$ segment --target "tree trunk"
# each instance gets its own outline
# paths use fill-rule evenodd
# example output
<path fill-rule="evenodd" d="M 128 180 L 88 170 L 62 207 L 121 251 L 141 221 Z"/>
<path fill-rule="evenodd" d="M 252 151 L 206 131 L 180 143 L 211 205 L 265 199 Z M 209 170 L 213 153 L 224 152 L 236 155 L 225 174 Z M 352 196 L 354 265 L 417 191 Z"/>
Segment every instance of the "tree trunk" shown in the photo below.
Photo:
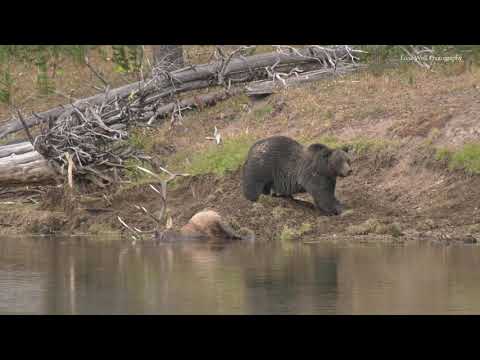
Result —
<path fill-rule="evenodd" d="M 14 154 L 18 155 L 34 151 L 33 147 L 29 141 L 23 141 L 25 142 L 21 142 L 9 145 L 0 146 L 0 160 L 2 160 L 2 158 L 8 157 Z"/>
<path fill-rule="evenodd" d="M 179 106 L 182 108 L 190 108 L 190 109 L 207 107 L 215 105 L 218 102 L 239 94 L 245 91 L 243 88 L 236 88 L 229 91 L 223 90 L 209 94 L 196 96 L 183 100 L 179 102 L 174 102 L 170 103 L 158 108 L 155 112 L 149 112 L 145 114 L 145 117 L 140 120 L 146 121 L 150 119 L 155 115 L 155 119 L 164 117 L 171 113 Z M 154 122 L 154 119 L 148 122 L 150 124 Z"/>
<path fill-rule="evenodd" d="M 36 151 L 26 151 L 27 147 L 31 147 L 31 143 L 23 143 L 19 144 L 15 144 L 16 150 L 11 146 L 6 146 L 0 147 L 0 153 L 3 157 L 0 157 L 0 185 L 11 184 L 25 184 L 48 183 L 52 182 L 57 174 L 53 171 L 49 166 L 47 161 Z"/>
<path fill-rule="evenodd" d="M 287 86 L 293 86 L 301 84 L 335 77 L 339 75 L 343 75 L 347 73 L 356 71 L 364 68 L 364 66 L 358 65 L 348 65 L 346 66 L 342 66 L 335 69 L 329 68 L 312 71 L 290 76 L 289 78 L 284 79 L 284 83 L 278 79 L 274 80 L 263 80 L 251 83 L 246 86 L 246 95 L 250 96 L 267 95 L 274 93 L 279 89 L 283 89 Z"/>
<path fill-rule="evenodd" d="M 153 54 L 154 60 L 154 64 L 158 66 L 162 66 L 166 71 L 173 71 L 184 67 L 183 45 L 152 45 Z"/>

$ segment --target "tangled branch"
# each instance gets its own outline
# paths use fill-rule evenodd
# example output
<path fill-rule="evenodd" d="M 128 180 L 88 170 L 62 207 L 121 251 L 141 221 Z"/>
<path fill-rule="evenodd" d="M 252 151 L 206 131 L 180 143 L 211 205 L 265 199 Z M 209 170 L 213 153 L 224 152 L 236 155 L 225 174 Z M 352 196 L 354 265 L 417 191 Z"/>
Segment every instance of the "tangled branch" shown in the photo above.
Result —
<path fill-rule="evenodd" d="M 143 231 L 134 227 L 129 226 L 125 221 L 118 216 L 117 217 L 120 223 L 130 232 L 135 244 L 138 240 L 143 238 L 142 234 L 152 234 L 158 232 L 160 228 L 164 226 L 167 230 L 171 228 L 173 223 L 171 217 L 167 217 L 165 225 L 162 225 L 167 206 L 167 183 L 178 177 L 186 177 L 191 175 L 186 173 L 180 174 L 173 173 L 161 167 L 159 169 L 170 175 L 167 179 L 163 179 L 157 174 L 147 169 L 137 165 L 136 168 L 152 176 L 160 181 L 161 189 L 160 191 L 153 185 L 149 183 L 149 187 L 157 194 L 160 195 L 162 205 L 158 216 L 153 215 L 152 213 L 143 206 L 139 205 L 134 205 L 135 209 L 139 210 L 152 219 L 156 224 L 155 228 L 151 230 Z"/>

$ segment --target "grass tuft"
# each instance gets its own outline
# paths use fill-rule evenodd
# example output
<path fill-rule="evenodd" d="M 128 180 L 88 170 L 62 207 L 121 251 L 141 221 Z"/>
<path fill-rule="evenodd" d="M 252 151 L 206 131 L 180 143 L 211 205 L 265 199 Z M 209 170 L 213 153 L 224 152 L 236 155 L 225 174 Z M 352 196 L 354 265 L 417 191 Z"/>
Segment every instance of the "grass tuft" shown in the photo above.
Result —
<path fill-rule="evenodd" d="M 461 150 L 454 153 L 452 158 L 451 163 L 454 168 L 461 168 L 465 169 L 468 173 L 475 174 L 480 174 L 480 144 L 470 143 L 472 144 L 466 144 Z"/>
<path fill-rule="evenodd" d="M 377 219 L 371 218 L 363 223 L 355 225 L 351 225 L 347 227 L 346 231 L 351 235 L 358 235 L 379 234 L 379 235 L 383 234 L 392 235 L 393 237 L 397 237 L 402 236 L 402 233 L 400 225 L 396 223 L 386 224 L 381 222 Z"/>
<path fill-rule="evenodd" d="M 242 165 L 246 158 L 248 151 L 254 140 L 247 136 L 240 136 L 233 138 L 227 139 L 219 145 L 213 144 L 203 151 L 194 155 L 191 160 L 184 170 L 190 174 L 195 175 L 211 173 L 219 175 L 224 175 L 226 171 L 232 171 L 237 169 Z"/>
<path fill-rule="evenodd" d="M 254 115 L 257 120 L 263 120 L 265 117 L 273 112 L 273 107 L 270 105 L 266 105 L 266 106 L 254 110 Z"/>
<path fill-rule="evenodd" d="M 311 230 L 312 226 L 310 223 L 303 223 L 299 228 L 295 229 L 285 225 L 284 226 L 280 235 L 280 239 L 282 242 L 286 241 L 290 241 L 296 238 L 299 238 L 306 233 Z"/>
<path fill-rule="evenodd" d="M 436 150 L 435 159 L 441 161 L 447 161 L 449 170 L 463 170 L 469 174 L 480 174 L 480 143 L 471 143 L 469 144 L 465 144 L 461 149 L 454 151 L 449 150 L 444 148 L 440 148 Z"/>

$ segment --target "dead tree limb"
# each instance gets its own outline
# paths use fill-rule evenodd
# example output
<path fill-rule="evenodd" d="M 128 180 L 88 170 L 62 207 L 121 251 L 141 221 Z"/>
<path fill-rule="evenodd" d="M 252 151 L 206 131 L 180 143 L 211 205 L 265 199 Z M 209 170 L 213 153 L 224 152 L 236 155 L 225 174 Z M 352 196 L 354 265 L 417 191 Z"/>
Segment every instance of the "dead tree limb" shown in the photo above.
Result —
<path fill-rule="evenodd" d="M 26 133 L 29 140 L 33 147 L 34 143 L 34 140 L 28 128 L 27 124 L 26 124 L 20 111 L 21 110 L 17 110 L 17 112 L 19 119 L 22 124 L 22 125 L 24 128 Z"/>
<path fill-rule="evenodd" d="M 31 143 L 27 141 L 23 142 L 9 145 L 0 146 L 0 159 L 6 157 L 10 156 L 13 154 L 18 155 L 34 151 L 34 149 Z"/>
<path fill-rule="evenodd" d="M 343 75 L 365 68 L 360 65 L 348 65 L 334 68 L 328 68 L 301 73 L 293 72 L 286 74 L 277 73 L 273 79 L 269 80 L 265 80 L 249 83 L 246 87 L 246 93 L 248 96 L 267 95 L 271 94 L 280 89 L 302 84 L 304 83 L 316 81 Z"/>
<path fill-rule="evenodd" d="M 191 109 L 212 106 L 218 102 L 239 94 L 245 90 L 241 88 L 230 89 L 230 91 L 224 90 L 205 95 L 192 97 L 179 102 L 173 102 L 158 108 L 154 111 L 146 112 L 143 118 L 139 119 L 141 121 L 148 121 L 147 123 L 150 125 L 159 118 L 163 118 L 167 116 L 172 114 L 176 109 L 181 108 L 187 108 Z"/>

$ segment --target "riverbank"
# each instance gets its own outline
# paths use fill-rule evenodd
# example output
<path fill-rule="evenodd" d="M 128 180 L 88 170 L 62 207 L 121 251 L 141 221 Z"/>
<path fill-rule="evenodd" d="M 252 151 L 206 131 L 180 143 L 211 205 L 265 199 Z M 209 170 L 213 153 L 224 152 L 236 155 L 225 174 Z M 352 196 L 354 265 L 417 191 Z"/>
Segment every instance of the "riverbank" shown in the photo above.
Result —
<path fill-rule="evenodd" d="M 193 176 L 176 180 L 168 189 L 168 214 L 172 219 L 174 229 L 182 226 L 196 212 L 205 208 L 215 209 L 238 228 L 250 228 L 262 241 L 335 241 L 339 240 L 404 242 L 418 239 L 446 243 L 455 242 L 470 243 L 480 239 L 480 124 L 480 73 L 476 67 L 466 72 L 461 64 L 452 64 L 432 73 L 413 66 L 376 73 L 368 72 L 285 90 L 263 100 L 254 102 L 245 96 L 237 96 L 210 108 L 185 114 L 183 121 L 172 126 L 168 123 L 155 130 L 138 129 L 131 140 L 154 158 L 153 172 L 161 173 L 159 165 L 173 172 L 188 172 Z M 321 142 L 333 146 L 348 144 L 354 149 L 354 176 L 337 181 L 337 197 L 348 206 L 346 213 L 336 217 L 320 217 L 314 209 L 280 199 L 263 197 L 255 204 L 248 202 L 241 193 L 240 168 L 249 147 L 255 140 L 272 135 L 287 135 L 304 143 Z M 155 224 L 133 205 L 141 205 L 153 213 L 161 209 L 161 201 L 148 185 L 157 181 L 144 174 L 132 174 L 131 179 L 108 191 L 73 196 L 74 206 L 65 206 L 62 200 L 63 188 L 38 189 L 42 193 L 34 199 L 28 191 L 25 196 L 2 194 L 0 212 L 0 232 L 6 234 L 63 232 L 121 236 L 125 232 L 117 217 L 142 230 L 152 229 Z M 213 136 L 215 126 L 224 141 L 219 145 L 205 138 Z M 304 200 L 309 201 L 309 196 L 298 196 Z"/>

